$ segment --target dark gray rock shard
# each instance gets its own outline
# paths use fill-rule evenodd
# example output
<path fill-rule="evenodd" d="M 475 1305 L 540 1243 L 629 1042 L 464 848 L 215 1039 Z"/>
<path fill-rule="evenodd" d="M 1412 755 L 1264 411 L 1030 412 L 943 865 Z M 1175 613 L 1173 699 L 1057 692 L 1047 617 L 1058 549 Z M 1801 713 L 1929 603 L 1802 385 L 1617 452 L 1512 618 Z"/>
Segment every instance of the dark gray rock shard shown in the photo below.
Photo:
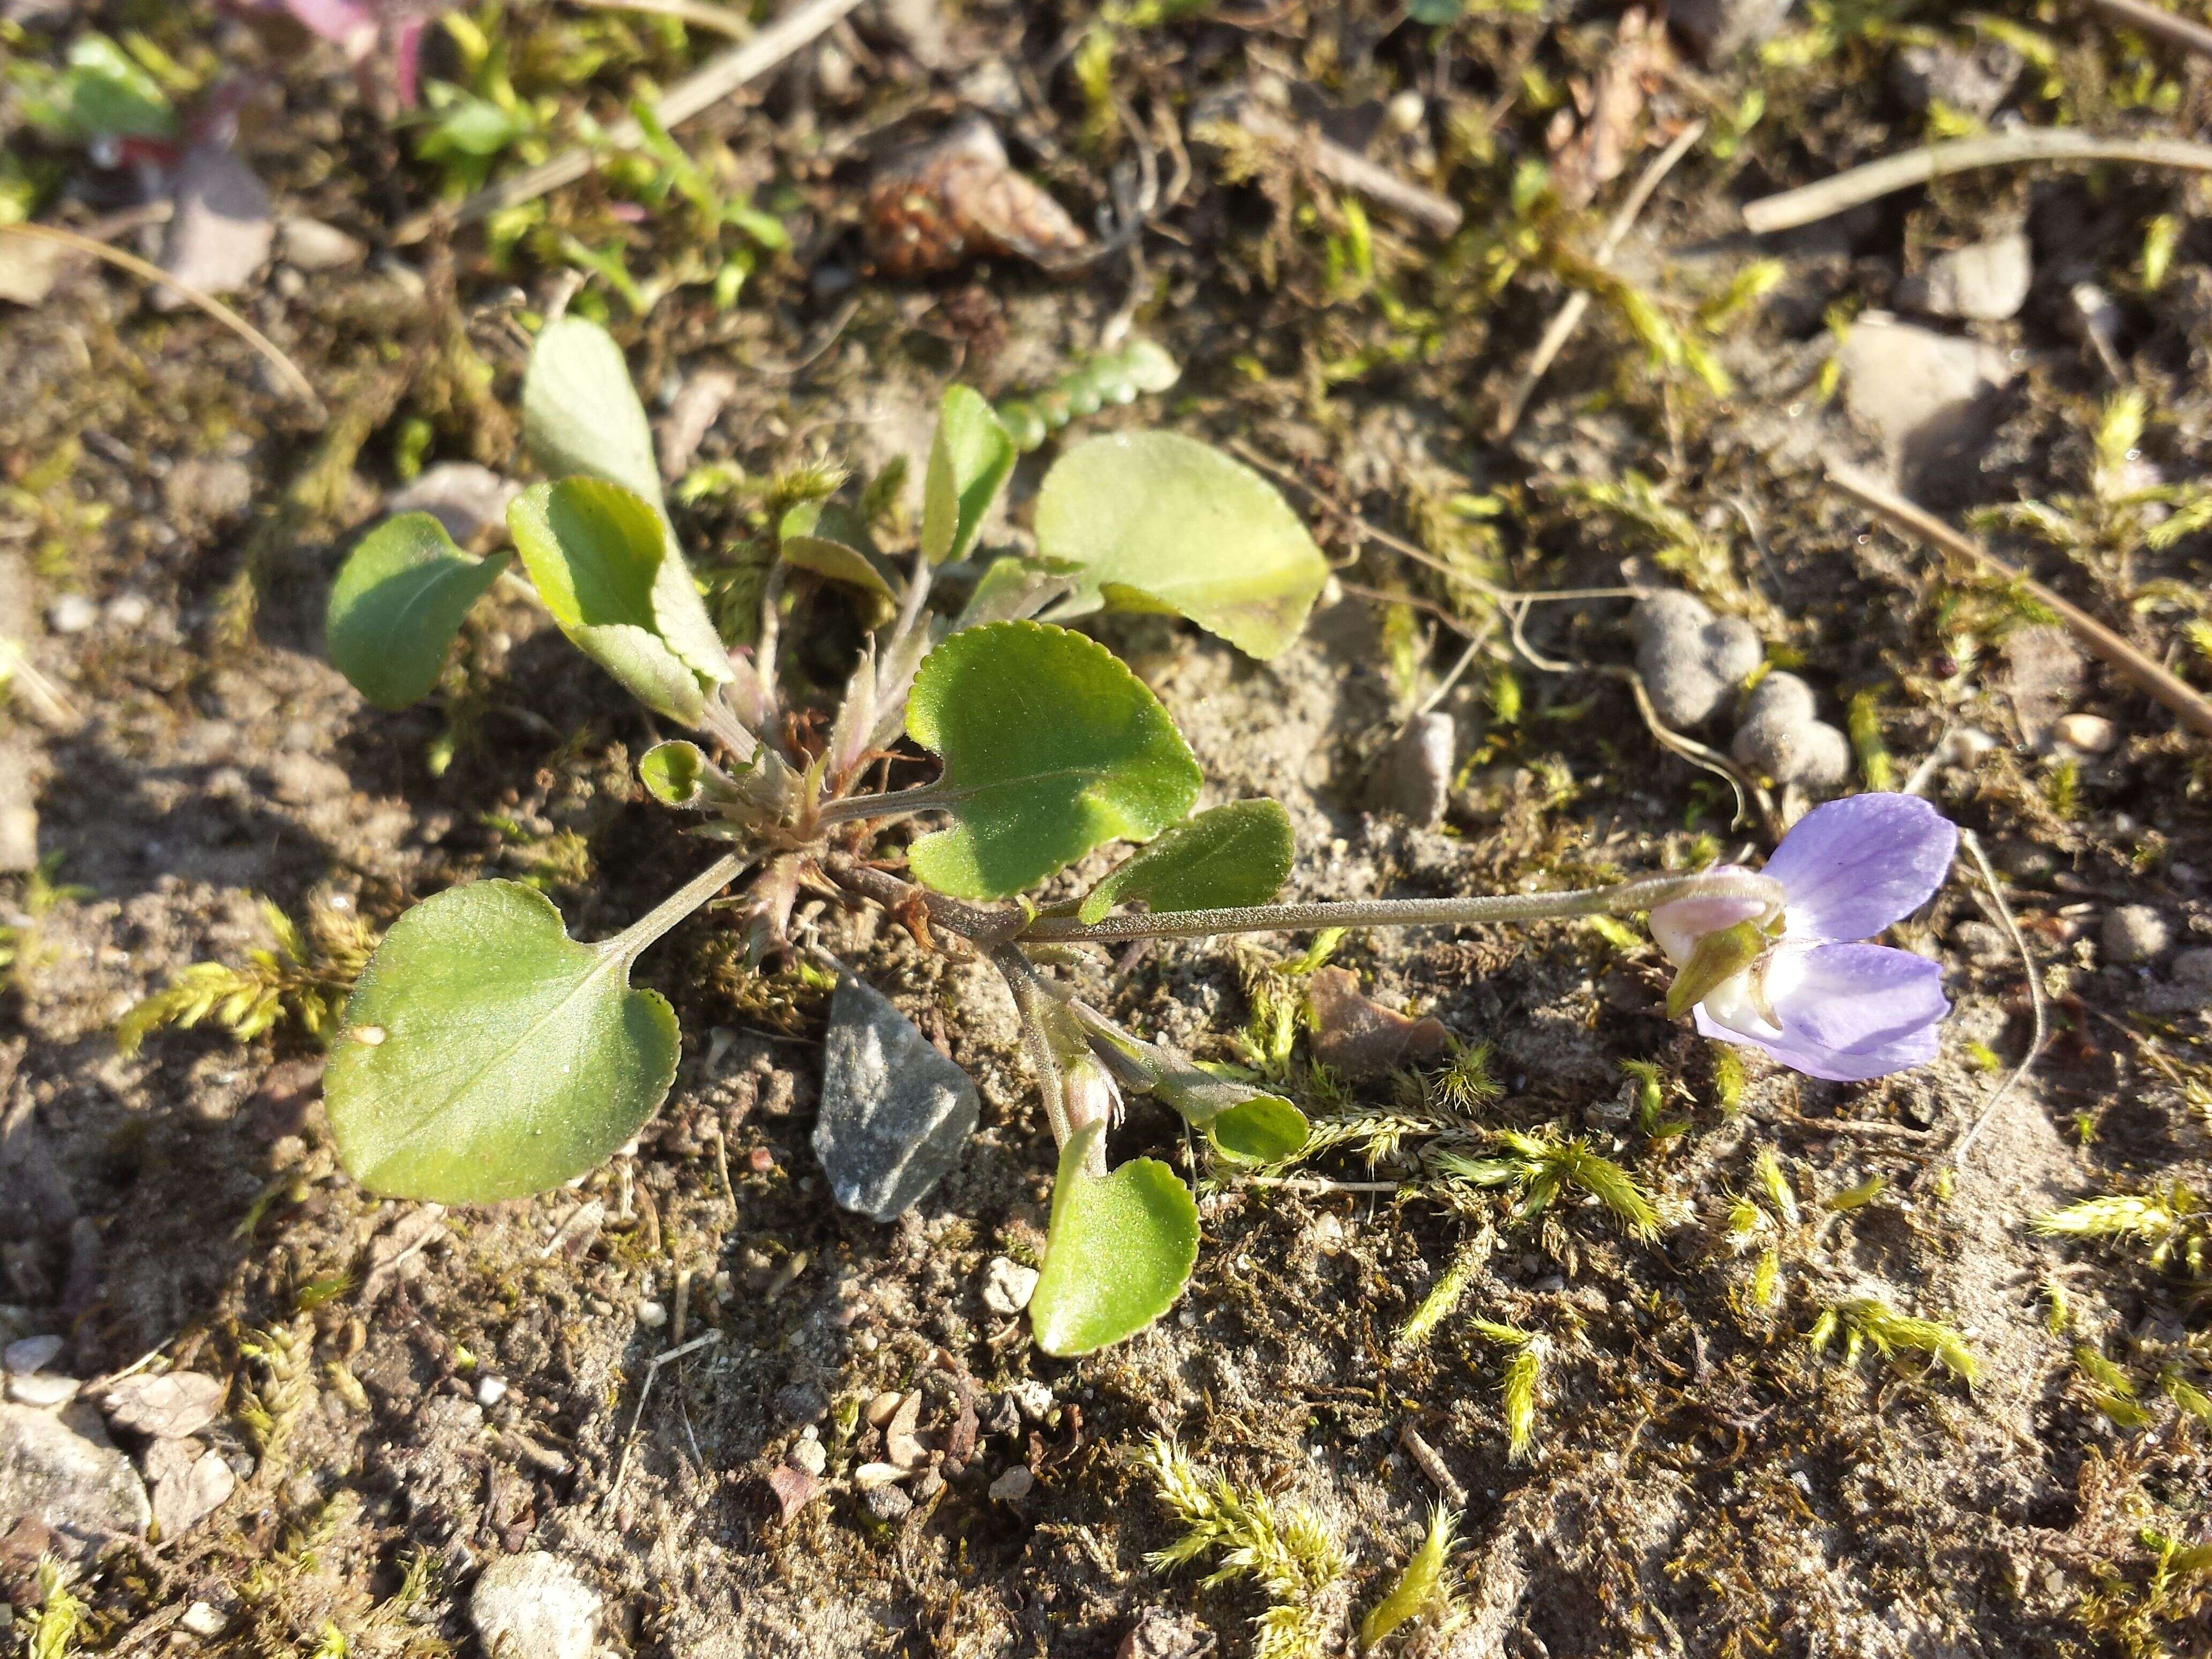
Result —
<path fill-rule="evenodd" d="M 975 1085 L 962 1070 L 945 1057 L 890 1000 L 849 974 L 841 971 L 827 1036 L 820 1112 L 812 1142 L 839 1205 L 880 1221 L 892 1220 L 926 1194 L 958 1158 L 978 1121 L 979 1101 Z"/>

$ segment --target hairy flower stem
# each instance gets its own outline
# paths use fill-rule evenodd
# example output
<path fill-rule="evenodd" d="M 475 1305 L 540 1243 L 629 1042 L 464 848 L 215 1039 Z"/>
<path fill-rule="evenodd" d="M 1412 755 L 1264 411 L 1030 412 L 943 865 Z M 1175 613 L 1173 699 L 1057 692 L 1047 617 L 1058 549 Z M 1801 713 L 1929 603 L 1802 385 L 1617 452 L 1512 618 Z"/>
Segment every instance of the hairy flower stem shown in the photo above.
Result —
<path fill-rule="evenodd" d="M 1309 902 L 1170 913 L 1121 915 L 1087 926 L 1072 916 L 1039 916 L 1018 934 L 1022 943 L 1116 942 L 1143 939 L 1188 939 L 1250 933 L 1316 931 L 1323 928 L 1476 925 L 1601 915 L 1620 915 L 1643 912 L 1686 897 L 1752 899 L 1760 903 L 1767 918 L 1780 913 L 1784 896 L 1780 883 L 1749 872 L 1709 872 L 1692 874 L 1648 878 L 1602 888 L 1565 891 L 1425 899 L 1390 899 Z"/>
<path fill-rule="evenodd" d="M 719 858 L 704 871 L 617 936 L 624 962 L 632 962 L 653 943 L 706 902 L 757 860 L 751 854 L 732 854 Z"/>

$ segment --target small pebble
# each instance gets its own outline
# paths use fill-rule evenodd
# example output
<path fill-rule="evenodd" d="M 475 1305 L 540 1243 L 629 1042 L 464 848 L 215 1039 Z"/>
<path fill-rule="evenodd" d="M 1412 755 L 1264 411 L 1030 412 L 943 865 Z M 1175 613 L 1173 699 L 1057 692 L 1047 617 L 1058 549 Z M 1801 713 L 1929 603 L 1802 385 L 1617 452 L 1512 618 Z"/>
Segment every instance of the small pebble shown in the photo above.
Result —
<path fill-rule="evenodd" d="M 2058 743 L 2084 756 L 2100 756 L 2110 751 L 2118 743 L 2120 733 L 2116 724 L 2108 719 L 2087 714 L 2078 713 L 2063 715 L 2053 724 L 2052 735 Z"/>
<path fill-rule="evenodd" d="M 475 1393 L 478 1404 L 488 1408 L 499 1403 L 506 1395 L 509 1386 L 504 1378 L 488 1375 L 478 1379 Z"/>
<path fill-rule="evenodd" d="M 647 1297 L 640 1301 L 636 1307 L 637 1322 L 649 1329 L 657 1329 L 665 1325 L 669 1316 L 667 1308 L 658 1299 Z"/>
<path fill-rule="evenodd" d="M 486 1566 L 471 1595 L 468 1613 L 487 1654 L 510 1652 L 538 1659 L 591 1659 L 601 1599 L 569 1564 L 545 1552 L 535 1551 L 495 1560 Z"/>
<path fill-rule="evenodd" d="M 9 1399 L 19 1404 L 50 1409 L 66 1404 L 76 1396 L 81 1386 L 77 1380 L 56 1374 L 39 1373 L 35 1374 L 12 1374 L 7 1378 L 6 1393 Z"/>
<path fill-rule="evenodd" d="M 1386 105 L 1386 114 L 1391 126 L 1400 132 L 1411 133 L 1419 129 L 1425 114 L 1425 99 L 1418 90 L 1408 88 L 1395 94 Z"/>
<path fill-rule="evenodd" d="M 178 1621 L 179 1627 L 190 1634 L 204 1638 L 220 1637 L 228 1629 L 229 1621 L 222 1613 L 208 1601 L 196 1601 L 180 1615 Z"/>
<path fill-rule="evenodd" d="M 908 1493 L 896 1484 L 884 1484 L 868 1488 L 863 1493 L 862 1503 L 877 1519 L 888 1522 L 897 1522 L 909 1514 L 914 1507 L 913 1501 Z"/>
<path fill-rule="evenodd" d="M 1038 1271 L 1003 1256 L 993 1258 L 987 1267 L 982 1297 L 986 1306 L 994 1313 L 1010 1316 L 1019 1314 L 1029 1304 L 1039 1279 Z"/>
<path fill-rule="evenodd" d="M 98 619 L 99 611 L 89 599 L 79 594 L 64 594 L 52 603 L 47 612 L 48 627 L 57 635 L 69 635 L 82 633 L 93 627 Z"/>
<path fill-rule="evenodd" d="M 872 1427 L 881 1429 L 896 1414 L 904 1395 L 897 1390 L 887 1390 L 878 1394 L 868 1401 L 865 1410 L 866 1419 Z"/>
<path fill-rule="evenodd" d="M 748 1154 L 748 1166 L 751 1172 L 757 1174 L 766 1174 L 775 1168 L 774 1154 L 766 1146 L 756 1146 Z"/>
<path fill-rule="evenodd" d="M 1034 1477 L 1027 1468 L 1018 1464 L 1010 1468 L 992 1482 L 988 1489 L 988 1496 L 998 1502 L 1018 1503 L 1030 1495 L 1035 1486 Z"/>
<path fill-rule="evenodd" d="M 105 617 L 109 625 L 125 630 L 135 629 L 143 625 L 150 614 L 150 605 L 145 596 L 126 591 L 110 600 L 105 609 Z"/>
<path fill-rule="evenodd" d="M 27 1374 L 41 1370 L 58 1355 L 64 1345 L 64 1338 L 54 1334 L 23 1338 L 9 1343 L 0 1353 L 0 1364 L 9 1373 Z"/>
<path fill-rule="evenodd" d="M 2172 926 L 2161 912 L 2148 905 L 2132 904 L 2118 907 L 2106 915 L 2101 931 L 2103 951 L 2107 961 L 2122 965 L 2137 965 L 2151 962 L 2165 953 L 2172 942 Z"/>
<path fill-rule="evenodd" d="M 1042 1421 L 1053 1409 L 1055 1401 L 1050 1387 L 1039 1380 L 1024 1378 L 1011 1383 L 1009 1390 L 1021 1412 L 1032 1421 Z"/>
<path fill-rule="evenodd" d="M 824 1473 L 827 1462 L 827 1450 L 810 1430 L 793 1447 L 787 1456 L 787 1461 L 810 1475 L 819 1477 Z"/>

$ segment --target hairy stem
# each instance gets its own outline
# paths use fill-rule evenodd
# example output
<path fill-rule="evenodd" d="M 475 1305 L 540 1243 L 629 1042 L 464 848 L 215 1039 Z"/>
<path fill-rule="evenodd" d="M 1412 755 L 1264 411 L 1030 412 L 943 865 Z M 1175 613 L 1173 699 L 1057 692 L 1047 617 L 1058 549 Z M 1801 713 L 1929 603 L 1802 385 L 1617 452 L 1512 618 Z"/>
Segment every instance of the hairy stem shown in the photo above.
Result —
<path fill-rule="evenodd" d="M 826 803 L 820 810 L 817 821 L 823 827 L 864 818 L 895 819 L 943 806 L 949 799 L 933 782 L 887 793 L 853 796 Z"/>
<path fill-rule="evenodd" d="M 1784 896 L 1779 882 L 1753 872 L 1729 871 L 1654 877 L 1591 890 L 1425 899 L 1389 899 L 1308 902 L 1175 913 L 1119 915 L 1087 926 L 1071 917 L 1038 916 L 1018 934 L 1023 942 L 1111 942 L 1142 939 L 1183 939 L 1265 932 L 1299 932 L 1335 927 L 1474 925 L 1589 915 L 1635 914 L 1686 897 L 1741 897 L 1759 901 L 1767 916 L 1780 913 Z"/>
<path fill-rule="evenodd" d="M 726 854 L 646 915 L 623 930 L 611 943 L 618 946 L 626 961 L 632 961 L 678 923 L 705 903 L 756 860 L 750 854 Z"/>

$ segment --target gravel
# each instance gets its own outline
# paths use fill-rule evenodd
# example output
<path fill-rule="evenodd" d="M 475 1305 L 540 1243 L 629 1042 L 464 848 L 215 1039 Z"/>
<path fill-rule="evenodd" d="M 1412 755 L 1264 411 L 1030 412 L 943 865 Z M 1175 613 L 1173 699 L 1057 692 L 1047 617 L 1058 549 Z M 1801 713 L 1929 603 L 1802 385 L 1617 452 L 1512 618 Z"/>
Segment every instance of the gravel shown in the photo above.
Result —
<path fill-rule="evenodd" d="M 468 1613 L 489 1659 L 591 1659 L 600 1599 L 569 1564 L 546 1552 L 532 1551 L 495 1561 L 483 1570 L 471 1597 Z"/>

